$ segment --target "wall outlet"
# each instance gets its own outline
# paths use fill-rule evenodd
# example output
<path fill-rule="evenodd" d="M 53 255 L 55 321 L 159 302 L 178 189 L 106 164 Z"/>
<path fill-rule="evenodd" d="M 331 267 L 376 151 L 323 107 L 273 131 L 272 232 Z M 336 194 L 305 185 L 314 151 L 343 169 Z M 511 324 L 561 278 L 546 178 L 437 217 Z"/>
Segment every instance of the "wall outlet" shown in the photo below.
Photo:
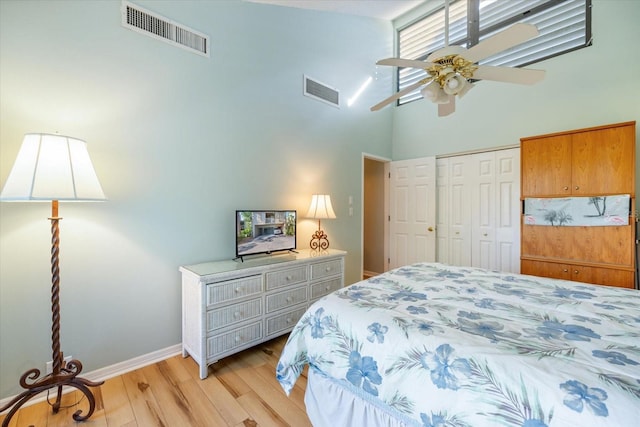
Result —
<path fill-rule="evenodd" d="M 47 361 L 45 367 L 45 374 L 51 374 L 53 370 L 53 361 Z M 72 356 L 67 356 L 63 358 L 64 362 L 63 366 L 72 359 Z"/>

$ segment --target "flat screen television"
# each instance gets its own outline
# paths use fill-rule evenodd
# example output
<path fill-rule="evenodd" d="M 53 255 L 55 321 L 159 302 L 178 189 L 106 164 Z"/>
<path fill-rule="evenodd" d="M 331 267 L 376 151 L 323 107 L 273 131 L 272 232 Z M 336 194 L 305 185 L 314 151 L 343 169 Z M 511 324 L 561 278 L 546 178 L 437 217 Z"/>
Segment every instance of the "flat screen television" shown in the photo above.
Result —
<path fill-rule="evenodd" d="M 296 222 L 297 216 L 295 210 L 237 210 L 235 214 L 236 234 L 236 259 L 243 260 L 244 256 L 260 254 L 269 254 L 281 251 L 296 251 Z"/>

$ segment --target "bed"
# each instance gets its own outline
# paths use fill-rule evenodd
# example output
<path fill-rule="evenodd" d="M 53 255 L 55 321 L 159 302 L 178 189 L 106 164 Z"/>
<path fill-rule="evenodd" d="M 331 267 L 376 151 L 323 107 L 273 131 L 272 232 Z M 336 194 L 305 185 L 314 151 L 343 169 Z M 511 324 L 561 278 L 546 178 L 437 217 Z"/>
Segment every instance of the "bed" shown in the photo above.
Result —
<path fill-rule="evenodd" d="M 293 329 L 283 350 L 276 371 L 276 377 L 288 395 L 305 367 L 309 365 L 305 402 L 309 418 L 315 427 L 366 426 L 476 427 L 489 426 L 550 427 L 556 426 L 621 427 L 640 425 L 640 291 L 433 263 L 420 263 L 396 269 L 337 291 L 312 304 Z"/>

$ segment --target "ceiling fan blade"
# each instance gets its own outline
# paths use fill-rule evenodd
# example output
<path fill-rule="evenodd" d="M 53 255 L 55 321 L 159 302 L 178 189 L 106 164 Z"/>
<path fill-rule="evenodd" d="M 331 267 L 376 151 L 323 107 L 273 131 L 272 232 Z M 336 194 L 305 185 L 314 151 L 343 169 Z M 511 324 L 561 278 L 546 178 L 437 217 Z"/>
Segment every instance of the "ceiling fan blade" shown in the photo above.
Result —
<path fill-rule="evenodd" d="M 386 58 L 376 62 L 376 65 L 387 65 L 401 67 L 408 67 L 413 68 L 424 69 L 432 66 L 434 63 L 418 60 L 414 60 L 398 58 Z"/>
<path fill-rule="evenodd" d="M 447 116 L 451 114 L 455 111 L 455 96 L 453 95 L 449 95 L 449 102 L 447 103 L 442 104 L 438 104 L 438 116 L 441 117 Z"/>
<path fill-rule="evenodd" d="M 425 84 L 431 79 L 429 78 L 423 79 L 413 84 L 408 86 L 370 108 L 371 111 L 377 111 L 408 93 Z"/>
<path fill-rule="evenodd" d="M 531 24 L 522 23 L 518 23 L 488 38 L 483 40 L 478 44 L 472 47 L 463 55 L 465 59 L 473 63 L 477 62 L 505 50 L 522 43 L 538 35 L 537 27 Z"/>
<path fill-rule="evenodd" d="M 545 74 L 544 70 L 521 68 L 502 67 L 492 66 L 478 66 L 478 69 L 474 71 L 473 76 L 474 79 L 487 80 L 511 83 L 519 84 L 532 85 L 540 81 L 544 78 Z"/>

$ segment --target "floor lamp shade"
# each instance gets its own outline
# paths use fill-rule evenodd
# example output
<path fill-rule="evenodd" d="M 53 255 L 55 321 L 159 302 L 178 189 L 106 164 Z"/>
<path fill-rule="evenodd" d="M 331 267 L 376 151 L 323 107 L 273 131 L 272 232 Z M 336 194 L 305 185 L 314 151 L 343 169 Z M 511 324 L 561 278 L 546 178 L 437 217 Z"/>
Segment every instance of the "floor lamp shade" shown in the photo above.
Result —
<path fill-rule="evenodd" d="M 78 139 L 60 135 L 48 134 L 26 134 L 16 160 L 0 195 L 0 199 L 4 201 L 49 201 L 53 200 L 66 201 L 100 201 L 106 199 L 91 162 L 85 141 Z"/>

